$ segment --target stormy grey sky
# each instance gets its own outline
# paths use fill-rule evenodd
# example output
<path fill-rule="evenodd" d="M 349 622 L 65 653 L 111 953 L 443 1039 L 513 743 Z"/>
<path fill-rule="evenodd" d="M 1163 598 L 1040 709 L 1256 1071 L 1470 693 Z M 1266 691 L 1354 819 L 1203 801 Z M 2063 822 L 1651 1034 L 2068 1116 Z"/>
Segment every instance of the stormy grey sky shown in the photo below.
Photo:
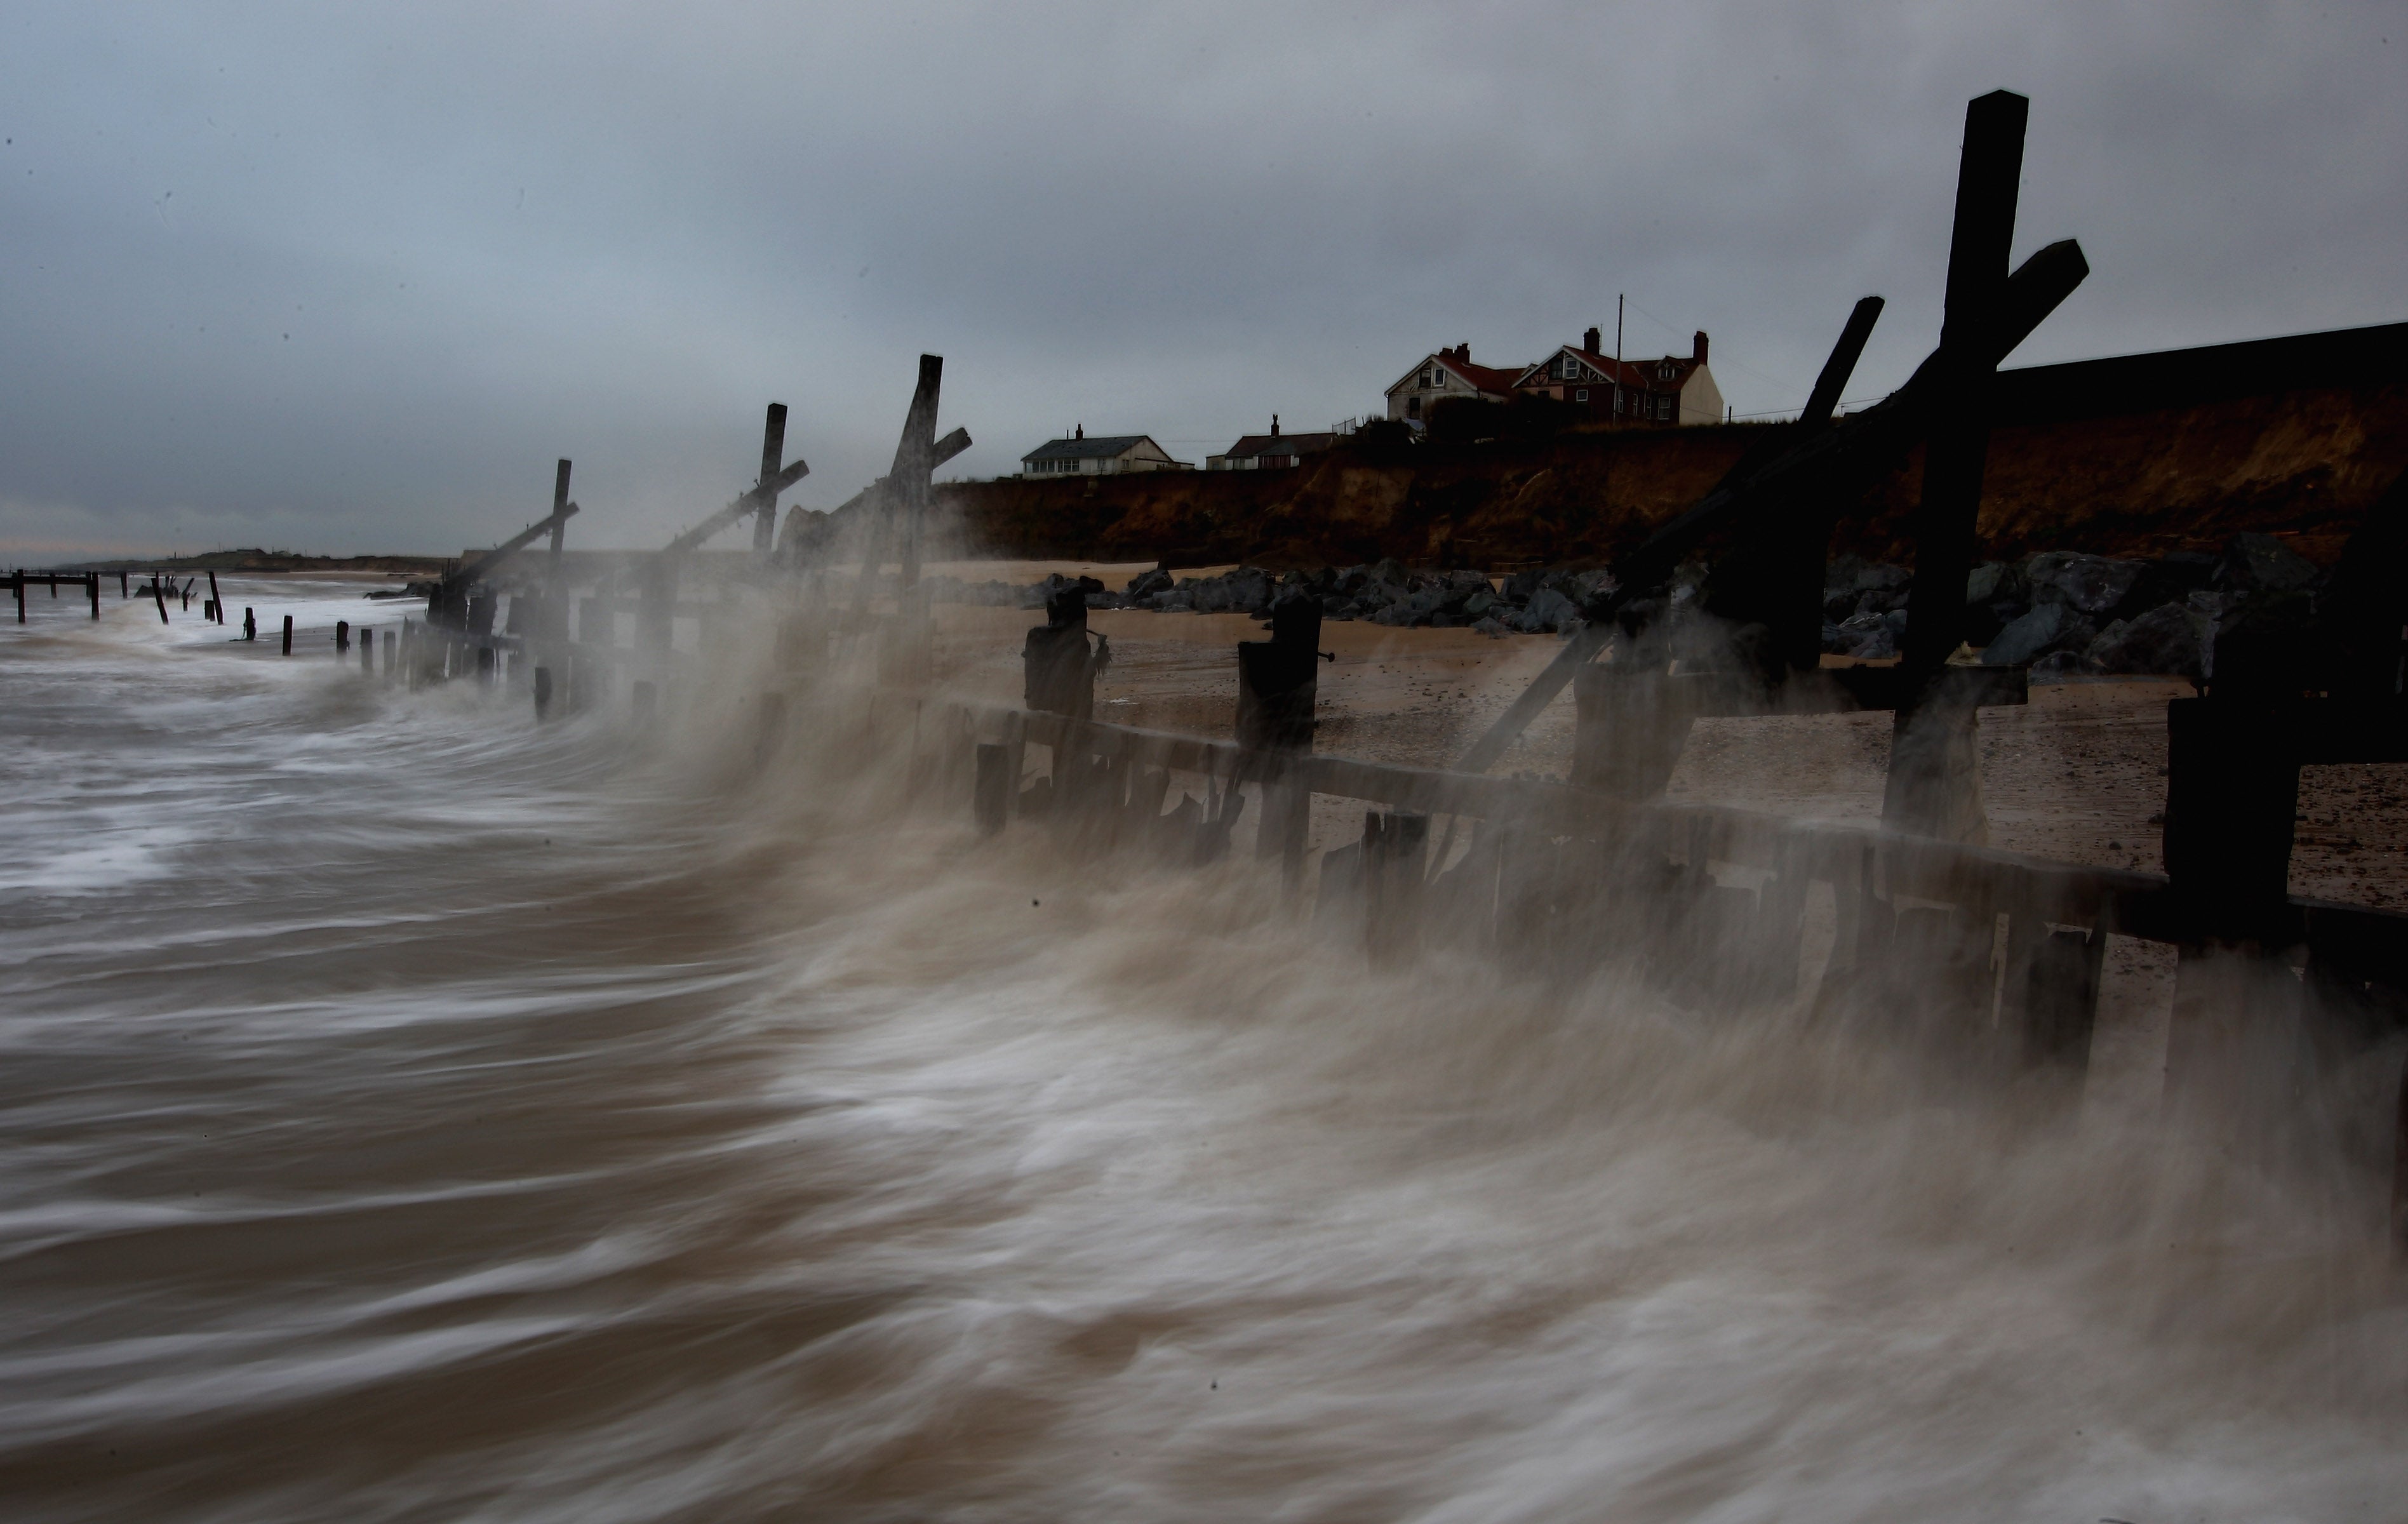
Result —
<path fill-rule="evenodd" d="M 327 552 L 457 551 L 541 514 L 555 455 L 574 456 L 582 545 L 652 544 L 747 485 L 766 400 L 794 408 L 788 448 L 812 463 L 799 500 L 831 507 L 885 467 L 923 349 L 947 357 L 943 419 L 979 440 L 954 470 L 990 476 L 1061 428 L 1150 433 L 1192 461 L 1279 414 L 1297 429 L 1377 410 L 1383 387 L 1433 346 L 1465 340 L 1490 364 L 1534 359 L 1632 298 L 1627 352 L 1663 352 L 1710 330 L 1718 381 L 1742 414 L 1795 407 L 1856 296 L 1890 298 L 1852 395 L 1892 387 L 1934 341 L 1963 101 L 2001 85 L 2033 99 L 2016 253 L 2077 236 L 2096 273 L 2012 365 L 2408 318 L 2408 13 L 2396 5 L 2244 3 L 1498 5 L 515 5 L 409 6 L 18 4 L 0 23 L 0 556 L 267 545 Z"/>

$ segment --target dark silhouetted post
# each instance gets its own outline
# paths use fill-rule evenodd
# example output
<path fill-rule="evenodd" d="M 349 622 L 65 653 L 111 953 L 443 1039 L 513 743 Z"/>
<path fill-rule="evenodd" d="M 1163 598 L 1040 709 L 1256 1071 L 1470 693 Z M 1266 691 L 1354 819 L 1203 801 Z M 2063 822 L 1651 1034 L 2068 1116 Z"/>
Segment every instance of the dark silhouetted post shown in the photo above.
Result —
<path fill-rule="evenodd" d="M 1902 666 L 1923 683 L 1934 680 L 1963 638 L 1965 599 L 1990 432 L 1990 401 L 1997 362 L 1992 353 L 2006 289 L 2029 102 L 2001 90 L 1972 100 L 1967 109 L 1940 351 L 1939 396 L 1928 437 L 1921 501 L 1915 518 L 1915 576 Z M 1885 825 L 1914 834 L 1979 844 L 1988 839 L 1979 784 L 1977 710 L 1941 698 L 1927 693 L 1902 700 L 1896 715 L 1884 808 Z"/>
<path fill-rule="evenodd" d="M 165 607 L 163 583 L 154 576 L 150 588 L 163 625 L 171 622 Z"/>
<path fill-rule="evenodd" d="M 1007 824 L 1010 803 L 1017 782 L 1010 772 L 1010 749 L 1002 743 L 979 743 L 975 750 L 974 815 L 980 834 L 991 836 L 999 833 Z"/>
<path fill-rule="evenodd" d="M 283 616 L 281 644 L 281 654 L 288 656 L 292 654 L 294 625 L 293 615 L 288 614 Z"/>
<path fill-rule="evenodd" d="M 547 717 L 552 696 L 552 679 L 551 669 L 546 667 L 537 667 L 534 671 L 533 682 L 534 705 L 537 717 L 539 722 Z"/>
<path fill-rule="evenodd" d="M 90 601 L 91 616 L 94 621 L 100 618 L 100 574 L 96 570 L 88 577 L 88 587 Z"/>
<path fill-rule="evenodd" d="M 210 602 L 215 611 L 215 621 L 222 625 L 224 622 L 224 607 L 213 568 L 208 572 L 210 591 Z"/>
<path fill-rule="evenodd" d="M 336 647 L 338 653 L 346 653 L 350 648 L 350 625 L 348 621 L 338 620 L 336 626 L 335 637 Z"/>
<path fill-rule="evenodd" d="M 1092 716 L 1095 674 L 1099 665 L 1091 653 L 1084 592 L 1075 584 L 1048 597 L 1046 625 L 1029 628 L 1024 641 L 1024 703 L 1028 710 L 1086 719 Z"/>
<path fill-rule="evenodd" d="M 254 609 L 246 606 L 243 639 L 247 641 L 256 641 L 256 624 Z"/>
<path fill-rule="evenodd" d="M 25 582 L 23 571 L 20 569 L 14 575 L 12 580 L 17 608 L 17 622 L 21 624 L 26 623 L 25 594 Z"/>
<path fill-rule="evenodd" d="M 365 625 L 356 631 L 359 648 L 361 669 L 364 675 L 372 675 L 374 671 L 377 640 L 375 632 Z"/>
<path fill-rule="evenodd" d="M 1280 855 L 1286 883 L 1293 888 L 1300 884 L 1309 827 L 1311 795 L 1285 758 L 1309 754 L 1312 747 L 1322 608 L 1308 597 L 1291 597 L 1273 605 L 1271 640 L 1239 643 L 1240 685 L 1235 722 L 1235 736 L 1241 748 L 1271 755 L 1262 779 L 1264 812 L 1258 830 L 1257 856 Z"/>

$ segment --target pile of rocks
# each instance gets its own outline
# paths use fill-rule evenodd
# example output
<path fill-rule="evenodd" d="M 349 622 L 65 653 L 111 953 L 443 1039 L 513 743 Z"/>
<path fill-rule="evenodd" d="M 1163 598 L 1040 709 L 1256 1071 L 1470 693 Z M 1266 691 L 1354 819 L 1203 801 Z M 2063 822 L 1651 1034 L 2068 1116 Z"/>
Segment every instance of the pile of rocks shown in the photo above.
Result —
<path fill-rule="evenodd" d="M 1292 596 L 1313 598 L 1332 621 L 1362 620 L 1399 627 L 1471 627 L 1486 633 L 1567 633 L 1579 625 L 1581 602 L 1613 584 L 1604 571 L 1522 571 L 1500 581 L 1476 570 L 1417 571 L 1385 559 L 1372 564 L 1276 575 L 1263 568 L 1241 567 L 1218 576 L 1180 578 L 1160 568 L 1140 574 L 1117 594 L 1094 578 L 1068 579 L 1057 573 L 1033 584 L 968 583 L 947 578 L 930 578 L 930 594 L 936 600 L 1042 609 L 1051 597 L 1074 585 L 1083 590 L 1090 609 L 1125 609 L 1168 612 L 1232 612 L 1266 617 L 1274 602 Z"/>
<path fill-rule="evenodd" d="M 2253 602 L 2314 589 L 2323 573 L 2272 536 L 2252 533 L 2236 536 L 2220 556 L 2181 552 L 2153 559 L 2119 559 L 2071 552 L 2044 552 L 2016 563 L 1987 562 L 1971 572 L 1967 586 L 1971 623 L 1967 635 L 1989 664 L 2028 666 L 2040 681 L 2074 674 L 2205 675 L 2216 625 Z M 1912 572 L 1903 568 L 1844 557 L 1832 563 L 1826 578 L 1824 650 L 1866 660 L 1895 656 L 1910 618 Z"/>
<path fill-rule="evenodd" d="M 2216 627 L 2254 601 L 2299 596 L 2320 583 L 2319 568 L 2269 535 L 2243 534 L 2218 556 L 2182 552 L 2153 559 L 2118 559 L 2073 552 L 2045 552 L 2014 563 L 1985 562 L 1969 577 L 1970 640 L 1991 664 L 2028 666 L 2042 682 L 2071 674 L 2205 675 Z M 1179 577 L 1162 568 L 1142 573 L 1116 593 L 1095 578 L 1054 575 L 1030 585 L 931 578 L 930 592 L 938 600 L 1042 609 L 1053 596 L 1076 586 L 1091 608 L 1267 615 L 1273 602 L 1296 596 L 1316 600 L 1328 619 L 1405 627 L 1469 627 L 1487 633 L 1570 633 L 1582 625 L 1582 606 L 1615 585 L 1605 569 L 1524 570 L 1500 579 L 1475 570 L 1412 571 L 1394 560 L 1281 575 L 1246 566 L 1214 577 Z M 1824 581 L 1822 645 L 1825 652 L 1866 660 L 1897 657 L 1912 615 L 1911 569 L 1849 555 L 1830 562 Z M 1699 601 L 1698 568 L 1685 568 L 1671 598 L 1676 616 Z"/>

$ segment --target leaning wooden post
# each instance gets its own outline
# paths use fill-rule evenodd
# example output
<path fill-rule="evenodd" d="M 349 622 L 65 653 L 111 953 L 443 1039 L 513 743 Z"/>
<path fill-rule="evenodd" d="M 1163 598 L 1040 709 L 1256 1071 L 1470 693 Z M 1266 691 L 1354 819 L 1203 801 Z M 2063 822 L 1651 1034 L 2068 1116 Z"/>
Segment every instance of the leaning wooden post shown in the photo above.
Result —
<path fill-rule="evenodd" d="M 1281 856 L 1283 880 L 1291 889 L 1300 886 L 1309 830 L 1311 796 L 1297 760 L 1311 754 L 1313 737 L 1322 609 L 1317 601 L 1298 595 L 1274 604 L 1271 640 L 1239 643 L 1240 685 L 1234 733 L 1240 748 L 1269 756 L 1261 783 L 1264 811 L 1258 829 L 1257 857 Z"/>
<path fill-rule="evenodd" d="M 2006 288 L 2028 108 L 2028 99 L 2000 90 L 1968 104 L 1940 350 L 1939 398 L 1928 437 L 1921 502 L 1916 516 L 1914 597 L 1905 640 L 1903 666 L 1928 684 L 1935 683 L 1963 637 L 1966 588 L 1971 566 L 1990 426 L 1990 402 L 1997 362 L 1989 357 Z M 1977 844 L 1988 840 L 1979 778 L 1978 711 L 1926 687 L 1896 711 L 1884 808 L 1885 826 L 1914 834 Z"/>
<path fill-rule="evenodd" d="M 215 611 L 215 622 L 222 625 L 224 622 L 224 608 L 214 569 L 212 568 L 208 573 L 209 582 L 211 604 Z"/>
<path fill-rule="evenodd" d="M 164 625 L 170 623 L 164 600 L 164 588 L 161 582 L 154 577 L 150 589 L 153 595 L 161 621 Z M 22 585 L 21 587 L 21 612 L 22 611 Z"/>

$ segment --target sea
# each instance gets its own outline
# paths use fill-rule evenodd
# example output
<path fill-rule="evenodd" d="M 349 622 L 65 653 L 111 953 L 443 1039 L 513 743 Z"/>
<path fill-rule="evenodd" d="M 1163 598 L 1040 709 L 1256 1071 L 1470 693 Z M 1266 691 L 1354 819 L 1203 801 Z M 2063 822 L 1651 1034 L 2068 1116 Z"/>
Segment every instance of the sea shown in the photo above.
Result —
<path fill-rule="evenodd" d="M 1935 1083 L 1865 1036 L 1789 1006 L 1700 1012 L 1613 968 L 1576 981 L 1437 945 L 1376 966 L 1286 898 L 1276 864 L 1082 857 L 1037 828 L 981 838 L 965 799 L 914 785 L 920 738 L 840 704 L 798 713 L 796 743 L 766 756 L 743 719 L 766 654 L 638 715 L 623 695 L 539 721 L 523 687 L 393 683 L 330 650 L 337 618 L 393 630 L 412 606 L 365 601 L 359 582 L 222 578 L 233 625 L 106 592 L 99 622 L 64 590 L 0 634 L 0 1519 L 35 1521 L 1145 1521 L 2398 1520 L 2408 1517 L 2408 1285 L 2357 1175 L 2144 1107 L 2042 1106 L 2015 1088 Z"/>

